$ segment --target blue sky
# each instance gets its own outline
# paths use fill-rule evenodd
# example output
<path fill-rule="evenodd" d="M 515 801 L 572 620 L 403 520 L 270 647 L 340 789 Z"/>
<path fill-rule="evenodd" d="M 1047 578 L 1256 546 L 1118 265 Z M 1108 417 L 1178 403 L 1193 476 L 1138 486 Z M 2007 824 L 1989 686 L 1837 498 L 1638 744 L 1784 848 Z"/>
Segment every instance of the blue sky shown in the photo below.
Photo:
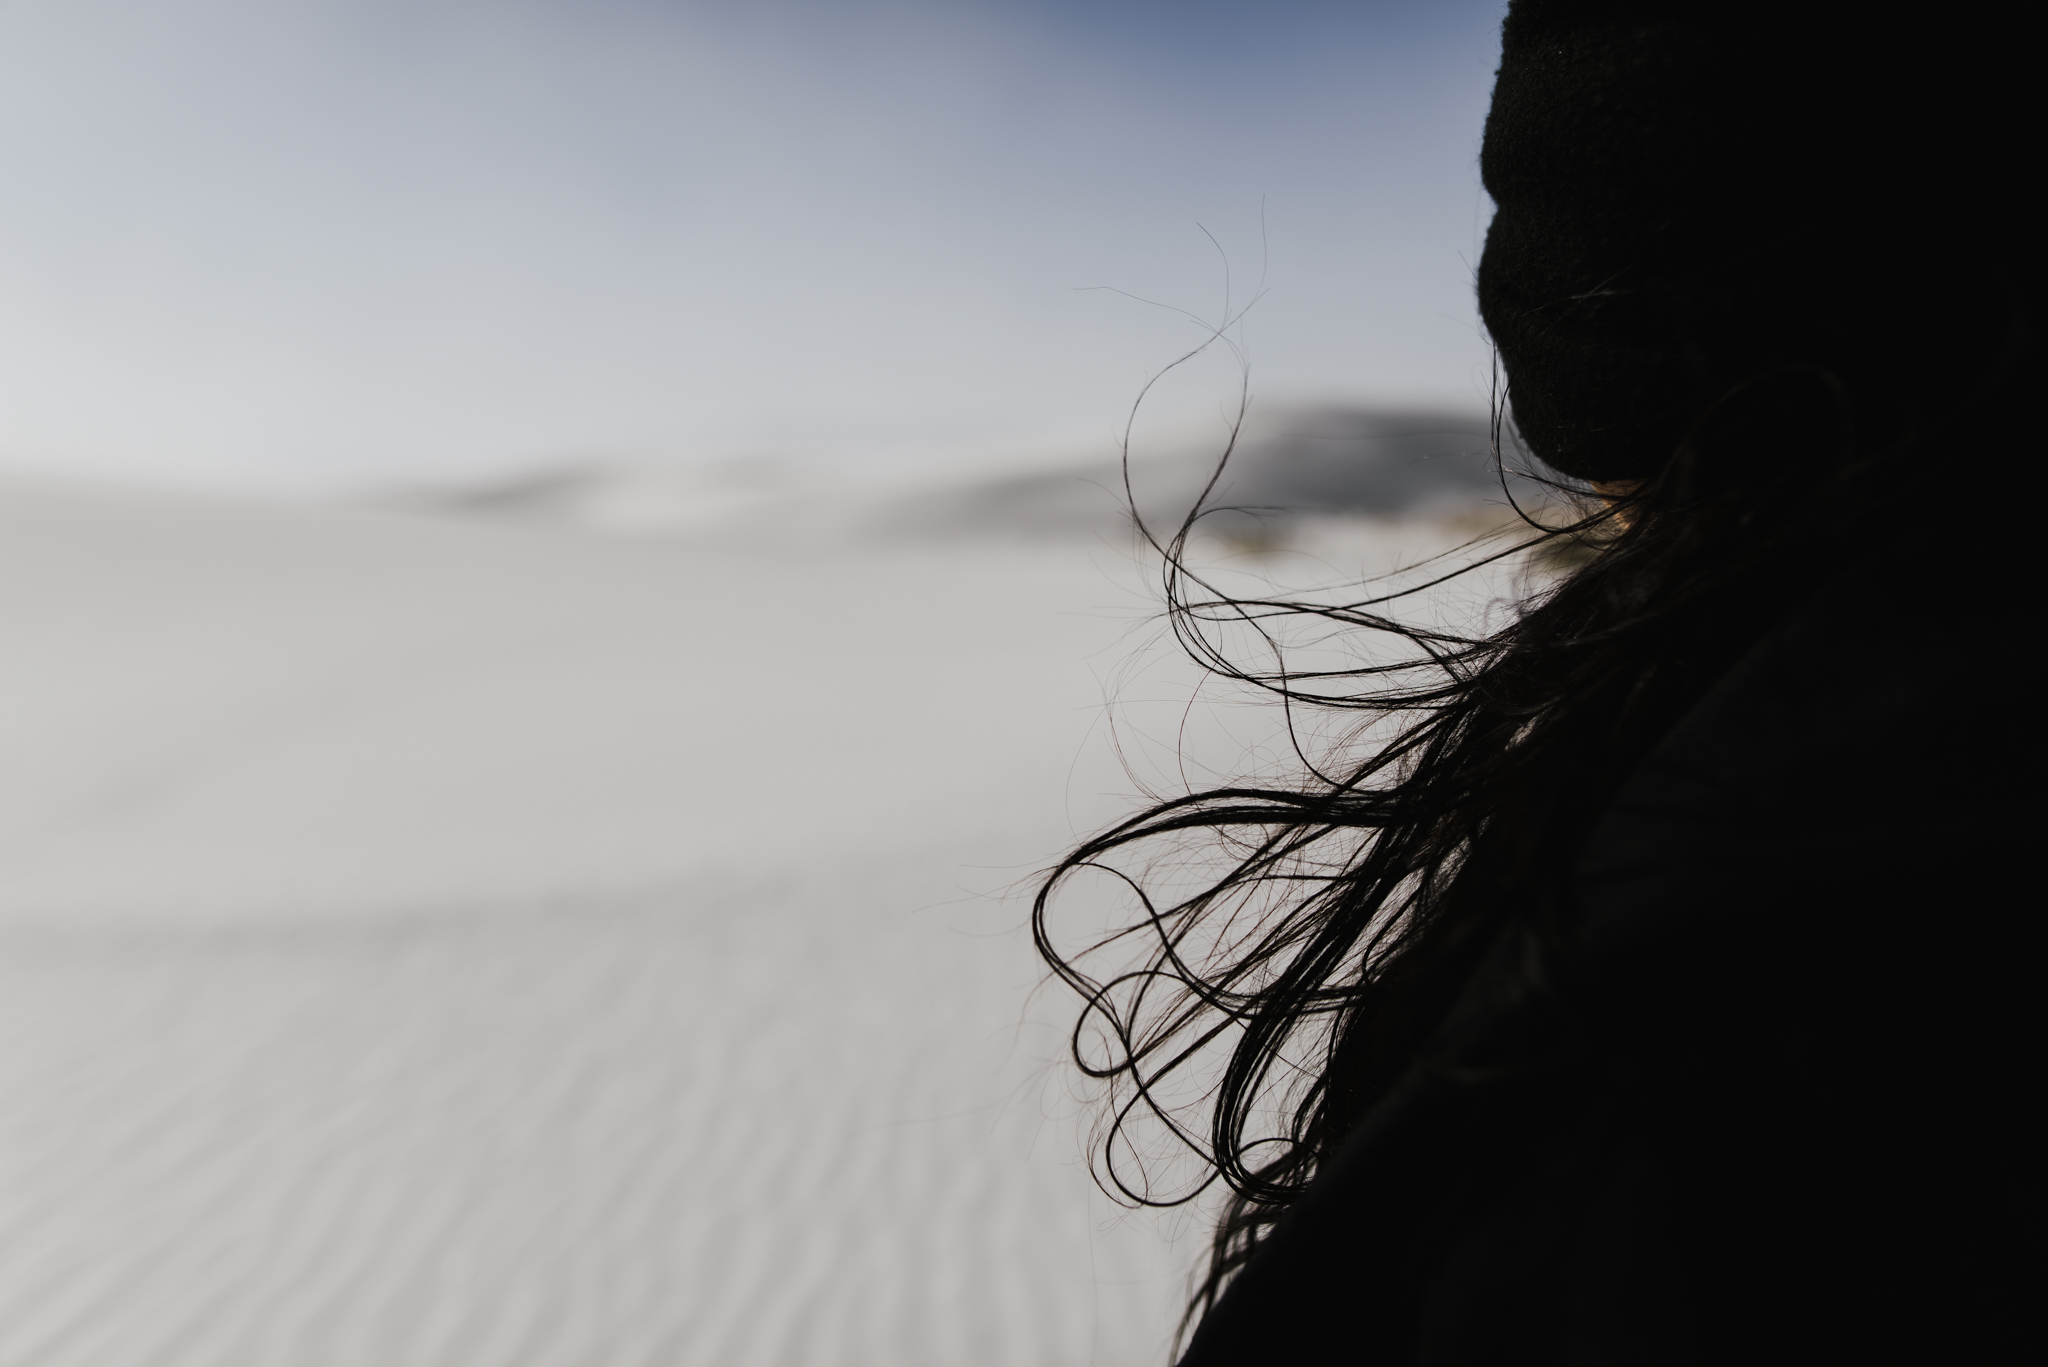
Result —
<path fill-rule="evenodd" d="M 9 0 L 0 6 L 0 467 L 169 483 L 306 492 L 488 476 L 569 461 L 712 462 L 751 455 L 888 468 L 1043 459 L 1104 442 L 1143 380 L 1197 334 L 1189 320 L 1116 291 L 1211 316 L 1266 284 L 1242 331 L 1262 400 L 1483 401 L 1487 360 L 1469 293 L 1486 208 L 1475 156 L 1497 46 L 1497 3 L 1164 3 L 1153 0 L 718 0 Z M 1208 420 L 1232 386 L 1221 360 L 1168 385 L 1154 414 L 1164 427 Z"/>

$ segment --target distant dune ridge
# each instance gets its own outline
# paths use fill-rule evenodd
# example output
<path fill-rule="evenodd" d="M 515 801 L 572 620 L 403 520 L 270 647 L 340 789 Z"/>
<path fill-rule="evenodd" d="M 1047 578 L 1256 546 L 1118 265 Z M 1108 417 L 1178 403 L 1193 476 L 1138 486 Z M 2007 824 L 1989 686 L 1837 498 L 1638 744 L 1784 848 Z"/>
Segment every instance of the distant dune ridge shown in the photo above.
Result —
<path fill-rule="evenodd" d="M 1205 506 L 1202 532 L 1232 538 L 1282 537 L 1306 518 L 1383 519 L 1459 515 L 1502 494 L 1483 410 L 1374 408 L 1325 404 L 1255 409 Z M 469 486 L 405 491 L 386 502 L 421 510 L 577 527 L 597 532 L 660 535 L 753 515 L 757 522 L 783 517 L 819 496 L 773 461 L 756 459 L 691 470 L 577 463 Z M 922 482 L 908 489 L 884 484 L 825 492 L 835 527 L 865 538 L 927 540 L 1004 538 L 1025 541 L 1117 539 L 1133 532 L 1119 461 L 1106 453 L 1089 459 L 1041 462 L 1039 469 Z M 1129 471 L 1139 513 L 1155 532 L 1171 532 L 1194 504 L 1221 458 L 1227 435 L 1220 427 L 1212 439 L 1137 443 Z M 1514 479 L 1517 493 L 1532 492 L 1526 480 Z"/>
<path fill-rule="evenodd" d="M 1388 518 L 1459 511 L 1500 492 L 1483 412 L 1423 409 L 1371 409 L 1329 405 L 1254 412 L 1207 500 L 1201 528 L 1210 534 L 1239 537 L 1280 533 L 1302 518 L 1341 516 Z M 980 482 L 906 498 L 876 510 L 869 525 L 890 532 L 939 536 L 1002 533 L 1029 538 L 1108 535 L 1130 530 L 1123 471 L 1115 459 Z M 1129 488 L 1138 512 L 1155 534 L 1173 531 L 1194 505 L 1223 453 L 1223 435 L 1210 446 L 1190 443 L 1168 454 L 1132 453 Z"/>

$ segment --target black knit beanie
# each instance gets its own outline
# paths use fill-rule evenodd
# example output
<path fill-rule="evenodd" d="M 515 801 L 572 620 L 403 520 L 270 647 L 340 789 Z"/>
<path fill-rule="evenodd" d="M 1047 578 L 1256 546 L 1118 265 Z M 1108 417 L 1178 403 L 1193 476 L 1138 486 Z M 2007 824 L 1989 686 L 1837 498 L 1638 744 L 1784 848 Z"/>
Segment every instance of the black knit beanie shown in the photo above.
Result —
<path fill-rule="evenodd" d="M 1565 475 L 1602 482 L 1653 475 L 1707 405 L 1745 379 L 1788 366 L 1820 367 L 1839 377 L 1878 422 L 1913 422 L 1929 408 L 1966 401 L 1972 380 L 1997 367 L 2037 297 L 2039 247 L 2023 214 L 2035 159 L 2028 42 L 2003 10 L 1922 12 L 1843 3 L 1652 0 L 1511 0 L 1481 162 L 1497 210 L 1478 272 L 1480 307 L 1505 371 L 1514 423 L 1531 451 Z"/>

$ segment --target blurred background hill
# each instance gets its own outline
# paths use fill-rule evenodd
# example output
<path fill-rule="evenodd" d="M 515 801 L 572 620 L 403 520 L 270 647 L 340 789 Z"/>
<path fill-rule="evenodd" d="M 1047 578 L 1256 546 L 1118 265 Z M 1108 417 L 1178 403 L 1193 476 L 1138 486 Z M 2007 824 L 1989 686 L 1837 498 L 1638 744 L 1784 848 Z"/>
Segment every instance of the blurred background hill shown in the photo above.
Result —
<path fill-rule="evenodd" d="M 1173 455 L 1135 454 L 1126 473 L 1121 461 L 1106 458 L 1073 468 L 1035 471 L 905 497 L 875 510 L 867 524 L 879 531 L 913 535 L 976 537 L 1005 534 L 1028 538 L 1110 537 L 1130 529 L 1133 510 L 1156 537 L 1168 538 L 1200 503 L 1199 532 L 1244 541 L 1281 540 L 1304 518 L 1432 519 L 1469 515 L 1502 494 L 1482 412 L 1419 409 L 1389 410 L 1326 405 L 1262 412 L 1247 422 L 1230 450 L 1194 448 Z"/>
<path fill-rule="evenodd" d="M 1284 542 L 1304 522 L 1335 519 L 1496 521 L 1506 513 L 1506 493 L 1532 500 L 1543 492 L 1510 468 L 1505 484 L 1490 445 L 1487 414 L 1473 410 L 1364 408 L 1330 404 L 1267 408 L 1250 415 L 1233 441 L 1226 432 L 1207 447 L 1184 441 L 1178 450 L 1133 454 L 1128 471 L 1115 455 L 1066 464 L 1045 458 L 1006 472 L 836 483 L 765 459 L 692 469 L 596 464 L 572 465 L 472 484 L 389 491 L 372 503 L 398 509 L 571 528 L 596 534 L 671 535 L 722 526 L 773 539 L 822 530 L 872 539 L 1115 543 L 1137 535 L 1132 509 L 1156 535 L 1169 536 L 1200 501 L 1198 534 L 1238 541 Z"/>

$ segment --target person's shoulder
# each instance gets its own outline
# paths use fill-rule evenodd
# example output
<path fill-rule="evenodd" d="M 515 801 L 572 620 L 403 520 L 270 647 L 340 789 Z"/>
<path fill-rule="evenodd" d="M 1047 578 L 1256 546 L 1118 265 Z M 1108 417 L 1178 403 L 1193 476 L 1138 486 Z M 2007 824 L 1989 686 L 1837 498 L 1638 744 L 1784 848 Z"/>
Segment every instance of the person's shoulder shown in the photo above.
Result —
<path fill-rule="evenodd" d="M 1834 576 L 1792 609 L 1710 688 L 1621 787 L 1579 857 L 1576 883 L 1597 902 L 1651 876 L 1681 901 L 1683 885 L 1711 886 L 1717 868 L 1734 878 L 1850 857 L 1849 848 L 1894 842 L 1889 859 L 1911 859 L 1958 824 L 1989 830 L 2043 803 L 2042 773 L 2048 762 L 2032 660 L 2041 611 L 2020 582 L 1988 579 L 1969 564 L 1941 564 L 1901 553 L 1866 557 Z"/>

